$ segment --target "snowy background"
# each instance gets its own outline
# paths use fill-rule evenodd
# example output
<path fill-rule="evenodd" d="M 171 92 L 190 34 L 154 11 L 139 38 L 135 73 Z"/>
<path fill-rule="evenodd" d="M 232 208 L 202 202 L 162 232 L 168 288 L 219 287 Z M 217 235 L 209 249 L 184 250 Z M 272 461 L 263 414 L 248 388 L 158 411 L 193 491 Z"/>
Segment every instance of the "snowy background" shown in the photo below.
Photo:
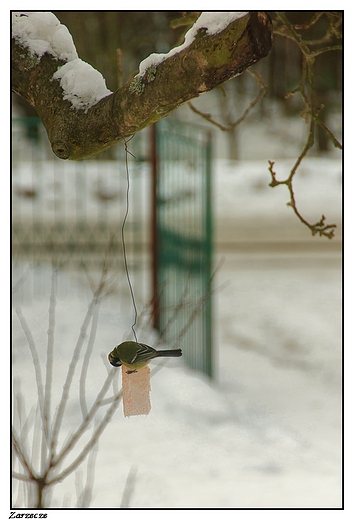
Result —
<path fill-rule="evenodd" d="M 298 121 L 281 120 L 276 112 L 274 119 L 243 126 L 240 136 L 242 153 L 238 162 L 216 160 L 214 168 L 215 265 L 219 265 L 215 283 L 218 288 L 214 305 L 216 378 L 212 382 L 184 367 L 182 358 L 170 362 L 151 379 L 152 410 L 147 417 L 124 418 L 120 406 L 100 441 L 96 460 L 91 508 L 119 508 L 129 473 L 133 469 L 136 474 L 129 507 L 136 508 L 337 508 L 342 506 L 341 413 L 341 253 L 340 249 L 341 189 L 341 161 L 338 154 L 306 158 L 296 178 L 296 192 L 299 208 L 310 221 L 317 221 L 324 212 L 328 223 L 336 222 L 339 226 L 335 239 L 312 237 L 286 204 L 288 197 L 284 187 L 270 189 L 267 159 L 273 159 L 279 178 L 288 171 L 298 154 L 302 135 Z M 73 290 L 57 298 L 55 344 L 55 372 L 53 376 L 53 400 L 58 398 L 89 298 L 88 285 L 67 273 L 62 273 L 59 281 Z M 119 298 L 114 293 L 102 304 L 87 387 L 88 400 L 94 398 L 107 373 L 107 362 L 102 360 L 116 343 L 128 335 L 131 324 L 131 302 L 123 280 L 118 280 Z M 13 333 L 14 344 L 13 369 L 15 384 L 20 384 L 29 411 L 35 400 L 32 365 L 23 331 L 15 317 Z M 44 364 L 47 339 L 49 294 L 21 305 Z M 85 476 L 70 477 L 54 488 L 50 507 L 75 507 L 80 482 Z M 80 414 L 77 394 L 73 391 L 63 425 L 62 438 L 67 437 Z M 14 506 L 24 506 L 14 487 Z M 146 331 L 142 341 L 153 342 L 153 335 Z M 148 274 L 145 270 L 141 277 L 148 288 Z M 43 268 L 44 275 L 50 278 L 50 271 Z"/>
<path fill-rule="evenodd" d="M 332 241 L 311 236 L 286 205 L 288 198 L 285 188 L 270 189 L 266 160 L 232 162 L 220 160 L 215 163 L 215 199 L 214 203 L 216 243 L 215 265 L 220 264 L 215 284 L 218 288 L 214 304 L 216 380 L 212 382 L 185 367 L 182 360 L 172 360 L 151 379 L 152 410 L 147 417 L 124 418 L 120 406 L 102 438 L 98 449 L 91 508 L 119 508 L 130 468 L 137 472 L 129 507 L 137 508 L 336 508 L 341 506 L 341 279 L 340 228 Z M 330 222 L 341 223 L 341 163 L 337 156 L 306 159 L 298 180 L 297 198 L 308 218 L 317 219 L 324 211 Z M 124 278 L 119 281 L 119 297 L 112 295 L 101 307 L 88 387 L 88 397 L 93 399 L 106 374 L 106 366 L 102 360 L 113 346 L 128 334 L 131 324 L 131 302 Z M 70 358 L 89 299 L 88 285 L 83 282 L 77 290 L 58 299 L 56 314 L 54 395 L 59 396 Z M 14 376 L 21 379 L 21 388 L 29 403 L 34 400 L 33 371 L 23 331 L 14 319 Z M 48 323 L 49 296 L 21 305 L 44 362 Z M 71 476 L 55 488 L 50 507 L 76 507 L 75 479 Z M 80 413 L 77 396 L 73 391 L 64 426 L 63 437 L 71 431 L 74 418 Z M 79 283 L 68 274 L 58 282 L 70 286 Z M 278 161 L 279 173 L 292 162 L 284 159 Z M 144 341 L 154 342 L 145 331 Z M 142 275 L 148 287 L 148 271 Z M 260 249 L 254 246 L 258 241 L 263 244 Z"/>

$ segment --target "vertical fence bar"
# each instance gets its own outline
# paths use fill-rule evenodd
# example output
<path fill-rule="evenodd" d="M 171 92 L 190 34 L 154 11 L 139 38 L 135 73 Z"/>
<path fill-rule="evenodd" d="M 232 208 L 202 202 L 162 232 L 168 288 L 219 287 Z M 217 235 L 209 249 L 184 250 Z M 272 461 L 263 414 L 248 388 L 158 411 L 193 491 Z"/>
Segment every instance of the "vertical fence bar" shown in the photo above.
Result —
<path fill-rule="evenodd" d="M 158 243 L 157 220 L 157 194 L 158 172 L 157 138 L 157 125 L 153 123 L 150 127 L 151 173 L 151 230 L 150 232 L 151 236 L 152 280 L 152 312 L 153 328 L 159 330 L 160 326 L 159 298 L 158 291 Z"/>
<path fill-rule="evenodd" d="M 191 127 L 166 119 L 157 124 L 157 139 L 155 132 L 154 149 L 152 153 L 153 163 L 153 210 L 152 221 L 155 228 L 152 232 L 154 277 L 153 284 L 155 306 L 156 326 L 166 342 L 182 348 L 185 361 L 192 369 L 201 371 L 212 378 L 213 372 L 212 345 L 212 315 L 211 292 L 212 246 L 211 177 L 211 134 L 200 128 Z"/>
<path fill-rule="evenodd" d="M 206 210 L 205 223 L 206 227 L 205 234 L 206 260 L 206 267 L 204 275 L 204 285 L 209 296 L 205 303 L 205 325 L 206 329 L 204 334 L 205 338 L 206 362 L 206 373 L 212 378 L 214 374 L 213 345 L 212 308 L 212 267 L 212 254 L 213 234 L 212 205 L 211 207 L 212 195 L 212 136 L 210 131 L 208 131 L 206 137 L 205 157 L 206 165 L 206 201 L 205 206 Z"/>

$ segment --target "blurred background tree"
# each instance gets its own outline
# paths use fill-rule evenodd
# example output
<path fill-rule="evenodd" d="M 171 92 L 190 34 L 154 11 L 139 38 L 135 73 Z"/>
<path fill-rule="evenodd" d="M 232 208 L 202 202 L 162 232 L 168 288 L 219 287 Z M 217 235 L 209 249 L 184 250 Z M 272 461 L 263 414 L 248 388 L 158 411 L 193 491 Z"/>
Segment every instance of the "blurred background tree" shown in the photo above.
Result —
<path fill-rule="evenodd" d="M 174 46 L 183 29 L 171 29 L 170 22 L 180 16 L 180 12 L 172 11 L 165 12 L 143 11 L 76 11 L 72 12 L 58 11 L 52 11 L 62 23 L 67 26 L 72 35 L 79 55 L 82 60 L 86 61 L 102 73 L 106 80 L 107 87 L 112 91 L 118 88 L 119 73 L 122 73 L 122 82 L 124 83 L 132 76 L 138 72 L 138 64 L 152 52 L 166 53 Z M 122 50 L 121 70 L 117 75 L 117 48 Z"/>

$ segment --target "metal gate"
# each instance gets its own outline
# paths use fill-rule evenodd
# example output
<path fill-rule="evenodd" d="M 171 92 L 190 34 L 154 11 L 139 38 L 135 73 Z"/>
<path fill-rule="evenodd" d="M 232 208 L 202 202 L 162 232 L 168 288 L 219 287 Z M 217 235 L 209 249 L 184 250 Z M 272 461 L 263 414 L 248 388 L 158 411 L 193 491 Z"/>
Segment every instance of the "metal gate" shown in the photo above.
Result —
<path fill-rule="evenodd" d="M 155 326 L 160 332 L 163 339 L 168 343 L 182 348 L 184 360 L 192 369 L 200 371 L 212 377 L 213 373 L 212 352 L 212 310 L 211 305 L 212 249 L 211 178 L 211 134 L 203 128 L 185 125 L 169 119 L 163 119 L 154 128 L 155 155 L 153 162 L 155 193 L 153 204 L 155 211 L 153 221 L 154 235 L 155 306 L 154 310 Z"/>

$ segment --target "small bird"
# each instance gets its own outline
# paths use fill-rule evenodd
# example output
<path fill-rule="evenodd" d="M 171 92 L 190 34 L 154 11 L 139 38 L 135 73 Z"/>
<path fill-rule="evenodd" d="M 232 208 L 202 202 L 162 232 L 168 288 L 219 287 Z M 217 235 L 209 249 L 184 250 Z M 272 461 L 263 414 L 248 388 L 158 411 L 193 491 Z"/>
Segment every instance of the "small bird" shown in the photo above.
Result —
<path fill-rule="evenodd" d="M 123 365 L 134 371 L 139 369 L 145 366 L 153 359 L 157 357 L 178 357 L 182 356 L 182 349 L 164 350 L 158 351 L 148 345 L 134 341 L 126 341 L 116 346 L 109 354 L 108 357 L 110 364 L 116 367 Z"/>

